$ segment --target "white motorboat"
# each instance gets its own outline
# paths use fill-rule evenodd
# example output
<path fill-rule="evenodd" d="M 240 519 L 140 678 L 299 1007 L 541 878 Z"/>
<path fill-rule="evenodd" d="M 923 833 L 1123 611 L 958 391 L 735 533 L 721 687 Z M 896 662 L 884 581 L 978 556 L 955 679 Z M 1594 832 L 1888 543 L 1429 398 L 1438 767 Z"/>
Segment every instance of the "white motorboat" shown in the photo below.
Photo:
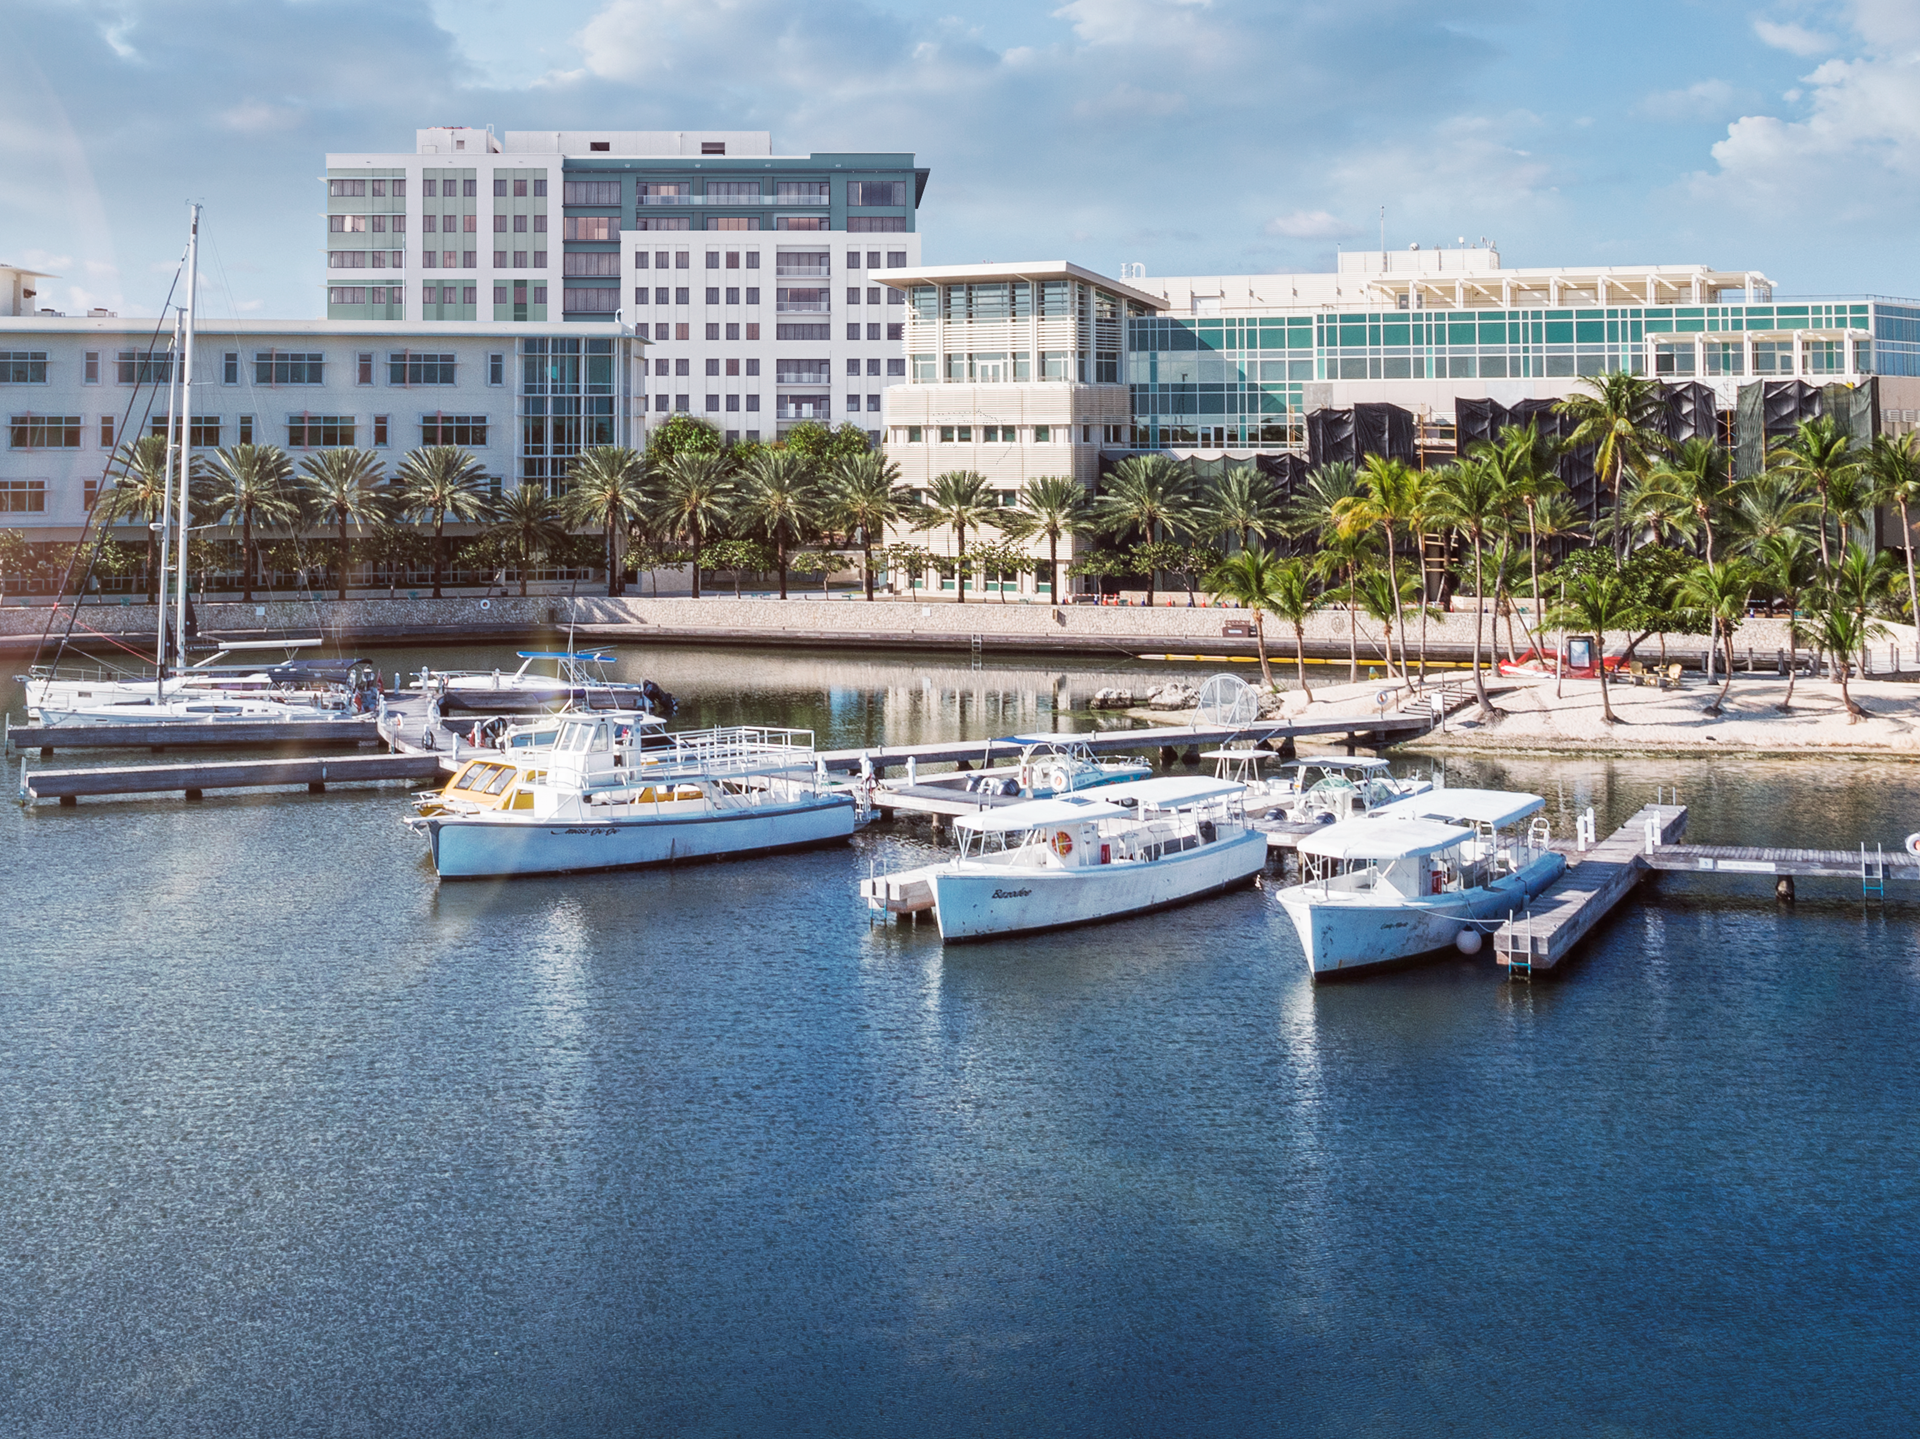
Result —
<path fill-rule="evenodd" d="M 1344 821 L 1435 789 L 1431 780 L 1393 776 L 1388 759 L 1320 756 L 1286 762 L 1266 785 L 1264 798 L 1275 803 L 1278 814 L 1289 821 L 1328 823 Z"/>
<path fill-rule="evenodd" d="M 16 679 L 23 685 L 29 715 L 38 723 L 55 724 L 48 714 L 100 715 L 87 723 L 155 723 L 151 709 L 179 700 L 242 699 L 280 704 L 294 708 L 370 711 L 377 703 L 378 673 L 369 660 L 285 659 L 278 663 L 219 663 L 234 654 L 257 649 L 294 650 L 325 642 L 312 640 L 226 642 L 204 660 L 170 674 L 142 676 L 105 670 L 66 670 L 37 666 Z M 123 706 L 135 707 L 133 712 L 119 717 L 110 712 Z"/>
<path fill-rule="evenodd" d="M 1160 909 L 1246 884 L 1265 863 L 1265 837 L 1246 826 L 1243 785 L 1204 777 L 1164 777 L 1106 786 L 1091 794 L 1073 794 L 994 807 L 954 821 L 962 853 L 948 862 L 870 878 L 860 888 L 871 909 L 899 914 L 932 909 L 946 941 L 978 939 L 1056 929 Z"/>
<path fill-rule="evenodd" d="M 1474 789 L 1441 789 L 1329 826 L 1300 840 L 1298 848 L 1306 878 L 1276 895 L 1295 927 L 1314 978 L 1365 972 L 1454 946 L 1469 954 L 1479 950 L 1481 937 L 1557 879 L 1566 870 L 1563 857 L 1551 849 L 1545 819 L 1534 819 L 1524 837 L 1516 827 L 1543 809 L 1545 800 L 1530 794 Z"/>
<path fill-rule="evenodd" d="M 634 682 L 615 679 L 608 670 L 617 657 L 607 651 L 516 651 L 522 663 L 515 671 L 438 671 L 423 667 L 409 688 L 435 694 L 444 710 L 464 709 L 486 714 L 530 713 L 566 705 L 595 710 L 637 710 L 669 717 L 677 707 L 674 698 L 651 680 Z"/>
<path fill-rule="evenodd" d="M 157 703 L 150 694 L 144 700 L 61 709 L 43 704 L 36 716 L 38 723 L 49 728 L 168 724 L 249 723 L 323 723 L 364 718 L 364 712 L 348 705 L 334 704 L 323 707 L 312 703 L 295 703 L 243 694 L 200 694 L 176 691 L 171 697 Z"/>
<path fill-rule="evenodd" d="M 564 716 L 553 744 L 502 748 L 469 757 L 443 790 L 421 802 L 405 824 L 426 838 L 434 865 L 442 878 L 526 875 L 625 868 L 808 847 L 847 839 L 864 817 L 855 793 L 830 787 L 816 759 L 811 731 L 742 727 L 664 734 L 653 717 L 630 712 Z"/>
<path fill-rule="evenodd" d="M 1011 739 L 1023 745 L 1018 766 L 1010 772 L 1003 770 L 988 772 L 959 781 L 967 792 L 1032 799 L 1055 797 L 1089 789 L 1151 777 L 1152 764 L 1133 756 L 1097 756 L 1085 742 L 1059 738 L 1034 739 L 1017 735 Z"/>

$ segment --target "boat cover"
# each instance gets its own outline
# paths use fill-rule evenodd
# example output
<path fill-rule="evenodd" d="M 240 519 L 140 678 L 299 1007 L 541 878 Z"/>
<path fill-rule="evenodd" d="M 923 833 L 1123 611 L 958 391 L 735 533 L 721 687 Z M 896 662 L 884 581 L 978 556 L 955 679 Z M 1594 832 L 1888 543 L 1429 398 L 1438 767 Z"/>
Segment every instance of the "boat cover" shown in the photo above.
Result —
<path fill-rule="evenodd" d="M 1499 829 L 1544 808 L 1544 798 L 1526 793 L 1464 788 L 1448 788 L 1393 802 L 1376 810 L 1376 817 L 1418 819 L 1467 824 L 1484 823 Z"/>
<path fill-rule="evenodd" d="M 1245 794 L 1246 786 L 1240 782 L 1209 777 L 1163 776 L 1100 786 L 1097 793 L 1103 802 L 1115 802 L 1130 798 L 1143 807 L 1170 809 L 1203 802 L 1207 800 Z"/>
<path fill-rule="evenodd" d="M 1377 815 L 1336 823 L 1300 839 L 1297 846 L 1299 853 L 1346 860 L 1387 861 L 1434 854 L 1474 837 L 1474 830 L 1418 818 L 1383 818 Z"/>
<path fill-rule="evenodd" d="M 957 818 L 954 822 L 956 828 L 985 833 L 1000 833 L 1110 818 L 1131 817 L 1130 811 L 1118 805 L 1099 801 L 1080 801 L 1064 798 L 1049 798 L 993 808 Z M 1103 795 L 1118 786 L 1101 787 Z"/>

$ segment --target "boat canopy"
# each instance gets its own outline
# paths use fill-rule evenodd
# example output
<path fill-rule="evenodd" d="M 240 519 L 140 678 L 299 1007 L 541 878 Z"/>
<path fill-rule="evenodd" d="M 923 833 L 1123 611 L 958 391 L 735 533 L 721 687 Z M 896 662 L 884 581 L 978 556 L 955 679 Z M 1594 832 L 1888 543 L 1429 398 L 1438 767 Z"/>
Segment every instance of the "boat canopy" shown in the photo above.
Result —
<path fill-rule="evenodd" d="M 1103 802 L 1132 800 L 1142 807 L 1171 809 L 1199 803 L 1212 799 L 1245 794 L 1246 786 L 1240 782 L 1200 776 L 1163 776 L 1100 786 L 1097 792 Z"/>
<path fill-rule="evenodd" d="M 1300 839 L 1297 848 L 1299 853 L 1346 860 L 1385 861 L 1428 855 L 1443 851 L 1474 837 L 1474 830 L 1420 818 L 1383 818 L 1377 815 L 1335 823 Z"/>
<path fill-rule="evenodd" d="M 981 833 L 999 833 L 1043 828 L 1100 819 L 1130 817 L 1130 811 L 1118 805 L 1099 801 L 1079 801 L 1063 798 L 1048 798 L 993 808 L 957 818 L 954 822 L 956 828 Z M 1119 786 L 1108 786 L 1101 789 L 1102 795 Z"/>
<path fill-rule="evenodd" d="M 538 659 L 569 660 L 593 662 L 612 662 L 617 656 L 607 652 L 533 651 L 518 651 L 515 656 L 524 659 Z"/>
<path fill-rule="evenodd" d="M 1383 772 L 1390 768 L 1391 761 L 1383 758 L 1358 758 L 1322 756 L 1287 761 L 1281 768 L 1300 769 L 1312 767 L 1331 769 L 1348 769 L 1374 773 Z"/>
<path fill-rule="evenodd" d="M 1526 793 L 1466 788 L 1449 788 L 1394 802 L 1375 811 L 1377 817 L 1433 820 L 1461 824 L 1488 824 L 1496 828 L 1504 827 L 1544 809 L 1544 798 Z"/>

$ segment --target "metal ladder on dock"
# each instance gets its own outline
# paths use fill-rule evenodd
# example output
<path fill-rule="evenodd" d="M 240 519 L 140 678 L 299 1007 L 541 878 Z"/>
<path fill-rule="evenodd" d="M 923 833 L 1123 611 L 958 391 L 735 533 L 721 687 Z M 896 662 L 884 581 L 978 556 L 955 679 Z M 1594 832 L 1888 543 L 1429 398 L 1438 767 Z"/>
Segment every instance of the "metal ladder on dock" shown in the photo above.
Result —
<path fill-rule="evenodd" d="M 1531 906 L 1530 899 L 1524 910 L 1526 951 L 1523 958 L 1510 949 L 1507 954 L 1507 977 L 1509 983 L 1524 979 L 1530 981 L 1532 974 L 1533 943 L 1534 939 L 1531 924 Z M 1510 910 L 1508 918 L 1508 925 L 1513 923 L 1514 914 Z"/>
<path fill-rule="evenodd" d="M 1870 895 L 1884 899 L 1886 891 L 1886 862 L 1883 845 L 1876 844 L 1874 853 L 1870 855 L 1866 849 L 1865 844 L 1860 842 L 1860 869 L 1863 898 Z"/>
<path fill-rule="evenodd" d="M 982 635 L 975 633 L 970 636 L 971 669 L 976 672 L 982 670 Z"/>

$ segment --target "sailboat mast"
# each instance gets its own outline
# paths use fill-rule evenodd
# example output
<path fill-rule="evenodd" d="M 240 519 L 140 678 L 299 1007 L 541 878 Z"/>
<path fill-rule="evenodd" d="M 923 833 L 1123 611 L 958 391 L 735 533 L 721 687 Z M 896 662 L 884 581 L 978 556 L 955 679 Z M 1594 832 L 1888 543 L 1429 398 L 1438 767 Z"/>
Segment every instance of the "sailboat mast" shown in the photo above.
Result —
<path fill-rule="evenodd" d="M 189 448 L 182 444 L 178 504 L 180 535 L 175 632 L 179 668 L 183 673 L 187 665 L 187 637 L 186 616 L 190 519 L 189 506 Z M 191 425 L 191 399 L 196 311 L 198 226 L 202 207 L 197 203 L 190 205 L 191 221 L 187 255 L 187 288 L 182 366 L 182 388 L 187 427 Z M 191 439 L 188 432 L 181 439 Z"/>
<path fill-rule="evenodd" d="M 181 334 L 181 316 L 176 312 L 173 337 L 169 349 L 165 463 L 160 517 L 161 541 L 158 582 L 156 586 L 156 702 L 164 698 L 164 681 L 166 677 L 166 588 L 172 531 L 172 486 L 178 439 L 176 419 L 180 370 Z"/>

